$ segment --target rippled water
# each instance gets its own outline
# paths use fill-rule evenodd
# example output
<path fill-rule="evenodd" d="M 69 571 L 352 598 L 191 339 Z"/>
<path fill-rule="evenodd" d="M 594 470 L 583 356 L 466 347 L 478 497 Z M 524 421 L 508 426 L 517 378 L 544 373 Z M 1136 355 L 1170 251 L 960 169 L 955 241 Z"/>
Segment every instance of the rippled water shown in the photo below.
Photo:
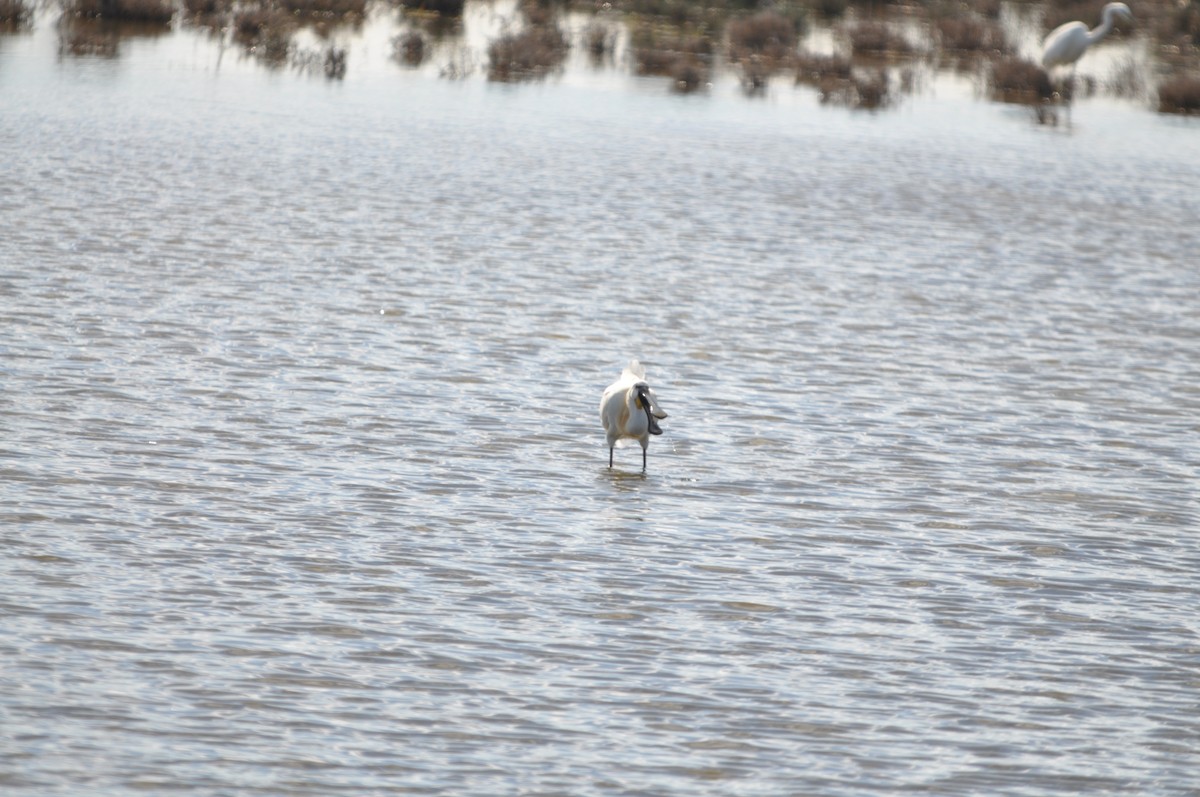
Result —
<path fill-rule="evenodd" d="M 942 90 L 877 116 L 824 108 L 786 88 L 757 103 L 729 93 L 671 98 L 654 82 L 498 87 L 381 70 L 333 84 L 155 53 L 165 42 L 133 44 L 118 61 L 36 59 L 23 41 L 0 39 L 0 380 L 0 568 L 0 783 L 8 794 L 898 794 L 1194 794 L 1200 765 L 1200 550 L 1196 485 L 1200 469 L 1200 139 L 1196 125 L 1097 100 L 1079 105 L 1071 133 L 1038 129 L 1021 113 Z M 612 472 L 595 408 L 601 391 L 632 356 L 642 358 L 668 417 L 642 475 L 638 449 L 619 450 Z"/>

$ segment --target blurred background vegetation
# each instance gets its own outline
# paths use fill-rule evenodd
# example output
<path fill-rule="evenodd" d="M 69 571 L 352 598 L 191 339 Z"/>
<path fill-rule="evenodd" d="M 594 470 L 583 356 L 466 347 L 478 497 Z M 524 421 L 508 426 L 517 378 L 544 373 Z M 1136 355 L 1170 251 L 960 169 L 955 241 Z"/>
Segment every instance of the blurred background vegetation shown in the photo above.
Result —
<path fill-rule="evenodd" d="M 815 88 L 823 101 L 867 108 L 885 107 L 919 84 L 922 70 L 950 69 L 975 73 L 990 96 L 1001 101 L 1042 105 L 1097 91 L 1133 98 L 1144 98 L 1165 113 L 1200 113 L 1200 0 L 1148 0 L 1131 3 L 1136 21 L 1119 25 L 1110 38 L 1145 42 L 1143 60 L 1130 56 L 1103 75 L 1081 73 L 1075 82 L 1047 73 L 1039 64 L 1036 43 L 1055 26 L 1074 19 L 1095 27 L 1104 2 L 1095 0 L 648 0 L 517 0 L 502 33 L 489 41 L 479 67 L 493 81 L 537 80 L 560 70 L 572 49 L 584 50 L 596 64 L 621 65 L 638 75 L 662 75 L 676 92 L 703 91 L 719 69 L 735 73 L 748 95 L 763 91 L 770 81 L 783 77 Z M 47 20 L 58 27 L 62 54 L 117 57 L 122 36 L 162 34 L 176 26 L 196 27 L 274 67 L 290 66 L 341 79 L 351 61 L 343 31 L 359 31 L 368 19 L 388 18 L 396 27 L 393 56 L 398 65 L 418 68 L 437 53 L 439 44 L 461 34 L 465 0 L 0 0 L 0 32 L 16 36 Z M 474 70 L 470 60 L 443 63 L 439 74 L 458 79 Z M 322 46 L 300 47 L 296 32 L 308 29 Z"/>

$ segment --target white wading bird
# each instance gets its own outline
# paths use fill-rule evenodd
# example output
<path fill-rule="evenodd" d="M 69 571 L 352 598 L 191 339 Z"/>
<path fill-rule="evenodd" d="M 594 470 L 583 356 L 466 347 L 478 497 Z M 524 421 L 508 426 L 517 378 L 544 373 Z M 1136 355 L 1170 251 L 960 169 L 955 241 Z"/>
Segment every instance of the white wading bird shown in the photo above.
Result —
<path fill-rule="evenodd" d="M 656 420 L 669 417 L 658 405 L 653 391 L 645 380 L 645 369 L 635 358 L 625 369 L 619 379 L 605 389 L 599 405 L 599 413 L 605 430 L 610 451 L 609 467 L 613 467 L 613 450 L 619 441 L 633 438 L 641 444 L 643 456 L 643 472 L 646 468 L 646 453 L 650 435 L 661 435 L 662 430 Z"/>
<path fill-rule="evenodd" d="M 1100 41 L 1109 33 L 1117 16 L 1132 21 L 1133 17 L 1129 7 L 1121 2 L 1111 2 L 1103 7 L 1101 24 L 1090 32 L 1082 21 L 1074 21 L 1062 24 L 1051 32 L 1044 40 L 1042 60 L 1044 67 L 1048 69 L 1058 66 L 1071 66 L 1073 78 L 1076 64 L 1090 46 Z"/>

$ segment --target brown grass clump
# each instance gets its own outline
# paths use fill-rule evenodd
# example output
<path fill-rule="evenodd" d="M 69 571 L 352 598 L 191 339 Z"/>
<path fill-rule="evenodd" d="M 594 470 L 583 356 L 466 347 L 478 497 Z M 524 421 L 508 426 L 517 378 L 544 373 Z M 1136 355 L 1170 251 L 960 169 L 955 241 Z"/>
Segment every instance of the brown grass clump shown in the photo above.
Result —
<path fill-rule="evenodd" d="M 885 70 L 880 69 L 875 72 L 856 77 L 853 82 L 856 97 L 853 107 L 871 110 L 878 109 L 891 103 L 890 81 Z"/>
<path fill-rule="evenodd" d="M 583 40 L 584 46 L 589 55 L 595 63 L 599 63 L 606 57 L 612 54 L 615 47 L 616 35 L 611 28 L 601 23 L 593 21 L 583 30 Z"/>
<path fill-rule="evenodd" d="M 1179 5 L 1174 16 L 1175 29 L 1186 43 L 1192 47 L 1200 47 L 1200 3 L 1192 0 L 1192 2 Z"/>
<path fill-rule="evenodd" d="M 875 69 L 860 72 L 853 70 L 845 78 L 827 75 L 818 84 L 820 103 L 844 106 L 854 109 L 875 110 L 891 105 L 894 99 L 891 82 L 885 69 Z"/>
<path fill-rule="evenodd" d="M 97 20 L 68 17 L 64 16 L 59 21 L 59 53 L 74 56 L 95 56 L 114 59 L 119 53 L 119 36 L 114 26 Z"/>
<path fill-rule="evenodd" d="M 184 23 L 189 26 L 205 29 L 212 38 L 224 41 L 226 31 L 231 30 L 234 22 L 234 9 L 239 0 L 183 0 L 182 18 Z"/>
<path fill-rule="evenodd" d="M 174 14 L 174 4 L 169 0 L 75 0 L 70 7 L 71 13 L 80 17 L 143 23 L 144 24 L 165 25 L 169 24 Z"/>
<path fill-rule="evenodd" d="M 873 110 L 889 106 L 895 101 L 896 93 L 886 70 L 880 69 L 858 71 L 854 68 L 849 57 L 837 55 L 816 55 L 804 51 L 797 56 L 795 83 L 809 85 L 818 89 L 821 103 L 839 105 L 860 109 Z M 911 73 L 905 72 L 902 76 L 900 90 L 910 90 L 913 79 Z"/>
<path fill-rule="evenodd" d="M 507 34 L 492 42 L 488 47 L 489 67 L 488 76 L 490 80 L 506 82 L 537 79 L 560 67 L 569 49 L 569 44 L 560 28 L 556 24 L 533 26 L 517 34 Z"/>
<path fill-rule="evenodd" d="M 420 66 L 424 60 L 427 47 L 425 38 L 419 31 L 410 31 L 392 39 L 393 51 L 393 58 L 400 63 L 413 67 Z"/>
<path fill-rule="evenodd" d="M 1046 71 L 1033 62 L 1017 57 L 1006 57 L 992 63 L 988 80 L 993 98 L 1004 102 L 1027 103 L 1035 103 L 1051 99 L 1055 91 Z"/>
<path fill-rule="evenodd" d="M 0 31 L 16 31 L 27 27 L 31 24 L 33 16 L 33 9 L 22 0 L 0 0 Z"/>
<path fill-rule="evenodd" d="M 856 55 L 881 56 L 906 56 L 915 53 L 913 45 L 900 33 L 883 21 L 867 20 L 848 27 L 846 31 L 850 41 L 852 53 Z"/>
<path fill-rule="evenodd" d="M 233 6 L 233 0 L 184 0 L 183 5 L 184 17 L 189 23 L 218 30 L 224 26 Z"/>
<path fill-rule="evenodd" d="M 999 20 L 1004 0 L 973 0 L 970 4 L 972 10 L 986 18 L 992 20 Z"/>
<path fill-rule="evenodd" d="M 613 7 L 624 13 L 644 19 L 651 19 L 678 28 L 683 28 L 702 24 L 713 9 L 706 8 L 706 4 L 687 0 L 618 0 L 612 3 Z"/>
<path fill-rule="evenodd" d="M 297 23 L 292 15 L 280 9 L 270 9 L 258 8 L 242 11 L 235 15 L 233 36 L 235 40 L 266 63 L 274 65 L 281 65 L 287 61 L 291 47 L 291 39 L 297 27 Z"/>
<path fill-rule="evenodd" d="M 1161 49 L 1183 52 L 1200 48 L 1200 2 L 1192 0 L 1189 2 L 1179 2 L 1171 12 L 1160 17 L 1154 27 L 1155 36 L 1159 43 Z"/>
<path fill-rule="evenodd" d="M 1200 114 L 1200 77 L 1183 75 L 1166 80 L 1158 86 L 1159 112 L 1185 115 Z"/>
<path fill-rule="evenodd" d="M 671 73 L 677 63 L 687 55 L 671 50 L 647 47 L 635 50 L 635 69 L 638 75 L 667 75 Z"/>
<path fill-rule="evenodd" d="M 796 82 L 811 85 L 819 88 L 824 84 L 834 81 L 849 81 L 852 75 L 852 61 L 847 57 L 835 55 L 816 55 L 802 51 L 797 57 L 796 62 Z"/>
<path fill-rule="evenodd" d="M 215 16 L 225 12 L 231 9 L 233 3 L 229 0 L 184 0 L 183 5 L 185 15 L 198 17 Z"/>
<path fill-rule="evenodd" d="M 708 81 L 708 70 L 704 63 L 694 56 L 684 56 L 676 61 L 672 68 L 671 74 L 672 80 L 672 90 L 681 93 L 692 93 L 706 86 Z"/>
<path fill-rule="evenodd" d="M 985 54 L 1006 55 L 1013 53 L 1013 47 L 1009 44 L 1002 28 L 997 23 L 970 16 L 948 16 L 935 20 L 934 29 L 939 46 L 943 51 L 960 54 L 979 55 Z"/>
<path fill-rule="evenodd" d="M 550 0 L 520 0 L 518 8 L 528 24 L 533 27 L 546 26 L 556 22 L 557 16 L 557 10 Z"/>
<path fill-rule="evenodd" d="M 794 55 L 797 41 L 797 23 L 776 11 L 766 10 L 747 17 L 734 18 L 728 23 L 729 55 L 731 61 L 737 63 L 748 61 L 752 57 L 757 57 L 767 69 L 772 65 L 786 63 Z"/>
<path fill-rule="evenodd" d="M 812 0 L 810 7 L 820 16 L 826 19 L 839 18 L 844 15 L 849 5 L 848 0 Z"/>
<path fill-rule="evenodd" d="M 642 25 L 633 31 L 631 39 L 636 73 L 640 75 L 662 75 L 687 79 L 689 70 L 710 62 L 714 53 L 713 41 L 709 37 L 670 28 L 660 28 L 649 25 Z"/>

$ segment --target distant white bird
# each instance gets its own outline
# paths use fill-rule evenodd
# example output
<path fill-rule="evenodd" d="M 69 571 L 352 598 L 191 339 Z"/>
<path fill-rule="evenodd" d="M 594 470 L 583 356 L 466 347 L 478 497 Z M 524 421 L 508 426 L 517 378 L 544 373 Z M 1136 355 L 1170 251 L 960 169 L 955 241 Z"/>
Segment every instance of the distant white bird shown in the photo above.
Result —
<path fill-rule="evenodd" d="M 643 458 L 643 472 L 646 468 L 646 453 L 650 435 L 659 435 L 663 432 L 656 419 L 669 417 L 658 405 L 654 392 L 645 380 L 645 368 L 634 358 L 624 370 L 619 379 L 605 389 L 600 402 L 599 411 L 610 450 L 609 468 L 613 467 L 613 450 L 619 442 L 630 439 L 638 440 L 642 448 Z"/>
<path fill-rule="evenodd" d="M 1076 64 L 1090 46 L 1100 41 L 1109 33 L 1113 25 L 1115 17 L 1121 17 L 1131 21 L 1133 17 L 1129 7 L 1121 2 L 1111 2 L 1103 7 L 1101 24 L 1090 32 L 1082 21 L 1072 21 L 1061 25 L 1048 34 L 1043 43 L 1042 64 L 1048 69 L 1058 66 L 1072 66 L 1072 77 Z"/>

